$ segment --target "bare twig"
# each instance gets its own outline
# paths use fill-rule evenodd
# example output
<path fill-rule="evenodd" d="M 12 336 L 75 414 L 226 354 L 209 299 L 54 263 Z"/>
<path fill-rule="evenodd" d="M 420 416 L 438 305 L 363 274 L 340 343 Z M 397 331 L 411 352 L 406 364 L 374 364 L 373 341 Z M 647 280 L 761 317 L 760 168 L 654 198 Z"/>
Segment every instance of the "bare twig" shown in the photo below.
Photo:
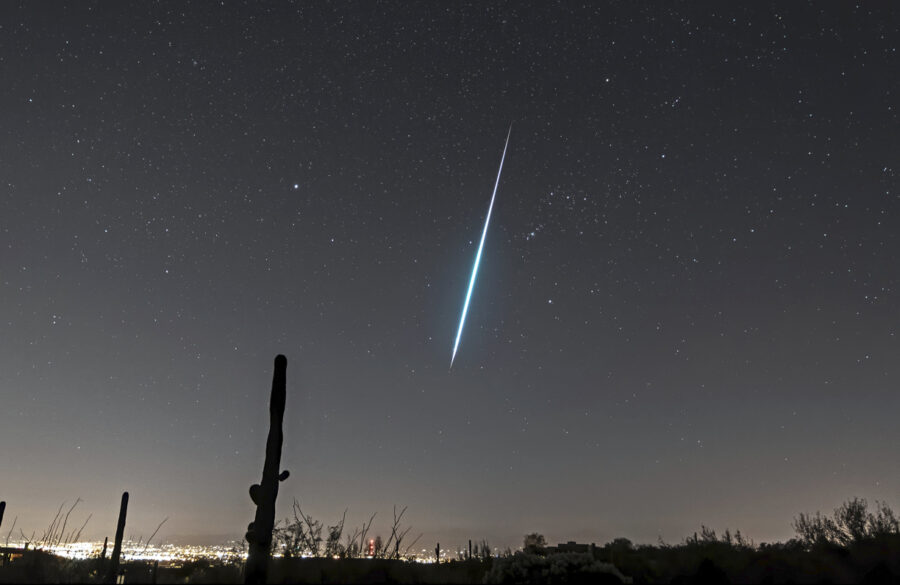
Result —
<path fill-rule="evenodd" d="M 343 533 L 346 518 L 347 510 L 346 508 L 338 525 L 326 527 L 328 531 L 325 548 L 325 557 L 331 557 L 342 554 L 340 540 Z"/>
<path fill-rule="evenodd" d="M 420 533 L 406 548 L 403 555 L 404 557 L 408 557 L 411 550 L 420 539 L 423 535 L 425 533 Z"/>
<path fill-rule="evenodd" d="M 359 552 L 360 556 L 364 556 L 363 552 L 365 549 L 365 541 L 367 534 L 371 527 L 375 516 L 376 516 L 377 512 L 370 517 L 367 525 L 364 521 L 360 534 L 360 543 Z"/>
<path fill-rule="evenodd" d="M 73 540 L 73 542 L 78 542 L 82 533 L 82 532 L 92 516 L 92 514 L 89 514 L 89 515 L 81 527 L 78 531 Z"/>
<path fill-rule="evenodd" d="M 355 527 L 352 535 L 348 534 L 345 538 L 346 540 L 345 549 L 345 553 L 348 558 L 355 558 L 358 554 L 357 545 L 356 541 L 360 534 L 360 529 Z"/>
<path fill-rule="evenodd" d="M 82 501 L 80 497 L 78 497 L 73 504 L 69 509 L 64 518 L 61 528 L 59 530 L 59 534 L 56 542 L 57 547 L 63 538 L 68 519 L 71 513 L 78 504 Z M 52 546 L 52 539 L 51 544 Z"/>
<path fill-rule="evenodd" d="M 300 531 L 301 538 L 303 538 L 305 546 L 309 551 L 313 557 L 318 558 L 321 541 L 322 522 L 313 520 L 311 516 L 304 513 L 301 508 L 298 499 L 294 499 L 293 509 L 295 520 L 299 522 L 300 518 L 307 527 L 306 531 Z"/>
<path fill-rule="evenodd" d="M 60 506 L 57 513 L 45 532 L 41 537 L 39 542 L 35 544 L 38 546 L 43 547 L 44 544 L 52 541 L 60 515 L 61 515 L 62 509 L 66 502 L 64 500 Z"/>
<path fill-rule="evenodd" d="M 385 557 L 394 558 L 399 558 L 399 549 L 403 539 L 412 527 L 409 527 L 405 530 L 400 530 L 402 517 L 408 508 L 404 507 L 398 515 L 396 504 L 393 509 L 393 523 L 391 529 L 391 533 L 385 545 L 382 553 Z M 392 544 L 395 549 L 390 553 Z"/>
<path fill-rule="evenodd" d="M 146 543 L 142 552 L 146 550 L 150 543 L 152 539 L 157 533 L 162 526 L 168 519 L 168 517 L 166 517 L 157 527 L 156 529 L 151 535 Z"/>
<path fill-rule="evenodd" d="M 17 516 L 16 516 L 8 534 L 6 538 L 6 542 L 5 546 L 8 547 L 10 538 L 12 532 L 15 527 L 17 520 Z"/>

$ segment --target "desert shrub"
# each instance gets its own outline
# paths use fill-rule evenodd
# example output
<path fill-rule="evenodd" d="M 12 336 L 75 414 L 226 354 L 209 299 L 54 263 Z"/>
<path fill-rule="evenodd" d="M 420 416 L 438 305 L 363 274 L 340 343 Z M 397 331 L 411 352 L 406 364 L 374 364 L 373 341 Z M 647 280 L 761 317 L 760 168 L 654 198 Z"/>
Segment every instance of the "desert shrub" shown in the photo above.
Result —
<path fill-rule="evenodd" d="M 557 584 L 562 583 L 592 583 L 601 584 L 630 583 L 630 580 L 623 575 L 611 564 L 599 561 L 590 553 L 564 553 L 545 555 L 523 552 L 519 552 L 511 556 L 495 559 L 491 568 L 485 576 L 485 583 Z"/>

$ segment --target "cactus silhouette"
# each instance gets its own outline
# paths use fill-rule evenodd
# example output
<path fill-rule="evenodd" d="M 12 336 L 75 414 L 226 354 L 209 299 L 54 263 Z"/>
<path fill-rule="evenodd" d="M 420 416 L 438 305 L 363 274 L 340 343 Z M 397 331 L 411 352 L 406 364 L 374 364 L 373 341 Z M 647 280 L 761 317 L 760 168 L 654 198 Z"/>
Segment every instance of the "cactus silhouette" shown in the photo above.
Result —
<path fill-rule="evenodd" d="M 108 537 L 105 536 L 102 550 L 99 557 L 96 560 L 96 567 L 97 575 L 101 576 L 101 578 L 105 578 L 105 573 L 104 569 L 106 562 L 106 558 L 108 542 Z"/>
<path fill-rule="evenodd" d="M 251 498 L 257 507 L 254 521 L 248 527 L 246 538 L 249 544 L 245 575 L 245 584 L 260 584 L 266 582 L 268 563 L 270 556 L 275 517 L 275 505 L 278 492 L 278 484 L 289 476 L 288 470 L 279 472 L 283 438 L 282 427 L 286 396 L 286 371 L 287 361 L 285 356 L 279 354 L 275 359 L 270 405 L 270 426 L 266 446 L 266 453 L 261 483 L 252 485 L 249 490 Z"/>
<path fill-rule="evenodd" d="M 118 571 L 126 519 L 129 496 L 128 492 L 123 492 L 122 496 L 114 546 L 106 578 L 106 583 L 115 583 Z"/>

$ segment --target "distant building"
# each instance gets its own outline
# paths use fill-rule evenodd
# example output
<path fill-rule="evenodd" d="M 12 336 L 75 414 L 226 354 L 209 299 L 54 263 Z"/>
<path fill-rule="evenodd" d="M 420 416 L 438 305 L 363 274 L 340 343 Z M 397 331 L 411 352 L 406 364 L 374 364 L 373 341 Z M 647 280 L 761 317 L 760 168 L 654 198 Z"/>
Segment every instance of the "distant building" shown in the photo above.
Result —
<path fill-rule="evenodd" d="M 20 558 L 22 557 L 23 549 L 15 547 L 0 547 L 0 559 L 4 559 L 7 560 Z"/>
<path fill-rule="evenodd" d="M 596 553 L 596 547 L 595 543 L 585 544 L 576 543 L 575 541 L 569 541 L 565 543 L 559 543 L 556 547 L 551 546 L 545 547 L 546 554 L 563 553 Z"/>
<path fill-rule="evenodd" d="M 7 564 L 22 558 L 26 552 L 32 553 L 33 550 L 15 547 L 0 547 L 0 564 Z"/>

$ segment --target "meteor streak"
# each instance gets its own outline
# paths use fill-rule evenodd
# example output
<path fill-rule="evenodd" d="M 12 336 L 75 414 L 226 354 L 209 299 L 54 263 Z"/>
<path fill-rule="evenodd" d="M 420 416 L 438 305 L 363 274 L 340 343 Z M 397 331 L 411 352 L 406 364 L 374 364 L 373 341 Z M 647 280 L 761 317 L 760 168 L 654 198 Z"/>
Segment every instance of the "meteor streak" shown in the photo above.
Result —
<path fill-rule="evenodd" d="M 511 125 L 510 125 L 500 164 L 484 226 L 467 291 L 452 354 L 450 368 L 452 367 L 458 348 L 466 317 L 471 295 L 474 287 L 483 248 L 496 195 L 498 190 L 499 182 L 511 132 Z"/>

